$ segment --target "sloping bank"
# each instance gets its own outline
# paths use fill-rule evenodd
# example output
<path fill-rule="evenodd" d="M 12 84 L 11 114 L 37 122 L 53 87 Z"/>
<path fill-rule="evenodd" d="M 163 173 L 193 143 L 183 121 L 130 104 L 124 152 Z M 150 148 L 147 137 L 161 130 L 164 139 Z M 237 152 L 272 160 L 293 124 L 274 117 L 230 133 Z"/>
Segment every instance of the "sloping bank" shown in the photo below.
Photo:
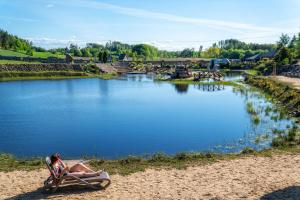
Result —
<path fill-rule="evenodd" d="M 0 81 L 19 80 L 45 79 L 76 78 L 93 77 L 97 77 L 101 78 L 108 79 L 116 75 L 114 74 L 102 74 L 99 68 L 94 65 L 90 64 L 84 65 L 76 64 L 72 64 L 59 63 L 55 64 L 4 64 L 0 65 Z"/>
<path fill-rule="evenodd" d="M 300 91 L 296 89 L 289 85 L 282 83 L 279 82 L 266 77 L 261 77 L 247 76 L 245 80 L 246 83 L 251 85 L 260 89 L 266 93 L 271 96 L 275 103 L 285 110 L 288 114 L 299 119 L 300 117 Z"/>

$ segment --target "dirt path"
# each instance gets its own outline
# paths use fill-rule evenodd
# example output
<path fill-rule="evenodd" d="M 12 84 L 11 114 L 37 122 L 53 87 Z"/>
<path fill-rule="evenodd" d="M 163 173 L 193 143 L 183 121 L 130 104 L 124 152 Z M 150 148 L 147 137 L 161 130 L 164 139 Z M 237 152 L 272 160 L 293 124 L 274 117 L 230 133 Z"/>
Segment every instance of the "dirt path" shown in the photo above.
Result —
<path fill-rule="evenodd" d="M 281 82 L 282 82 L 293 85 L 296 89 L 300 89 L 300 79 L 298 78 L 293 78 L 282 76 L 273 76 L 272 78 Z"/>
<path fill-rule="evenodd" d="M 222 161 L 211 165 L 191 167 L 185 170 L 155 170 L 151 169 L 127 176 L 112 175 L 112 185 L 105 190 L 95 191 L 86 188 L 78 187 L 68 187 L 62 188 L 54 194 L 48 194 L 43 192 L 42 187 L 43 180 L 50 174 L 44 169 L 37 171 L 23 172 L 25 171 L 16 171 L 8 173 L 0 172 L 0 199 L 104 199 L 203 199 L 260 199 L 300 199 L 300 155 L 284 155 L 286 156 L 264 157 L 250 157 L 228 161 Z"/>

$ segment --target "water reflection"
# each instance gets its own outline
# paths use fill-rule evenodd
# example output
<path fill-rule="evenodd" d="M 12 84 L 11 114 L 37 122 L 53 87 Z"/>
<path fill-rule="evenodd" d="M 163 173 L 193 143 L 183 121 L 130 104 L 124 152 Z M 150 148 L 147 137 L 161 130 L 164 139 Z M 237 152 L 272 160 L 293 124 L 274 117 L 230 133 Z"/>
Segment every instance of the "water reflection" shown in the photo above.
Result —
<path fill-rule="evenodd" d="M 175 88 L 177 92 L 177 93 L 182 94 L 184 94 L 188 92 L 189 85 L 187 84 L 174 84 Z"/>
<path fill-rule="evenodd" d="M 67 91 L 69 95 L 73 95 L 74 92 L 73 81 L 69 81 L 67 82 L 66 83 Z"/>
<path fill-rule="evenodd" d="M 200 90 L 202 91 L 206 91 L 211 92 L 224 90 L 225 88 L 225 86 L 223 85 L 205 84 L 197 84 L 199 85 L 194 85 L 195 88 Z"/>
<path fill-rule="evenodd" d="M 98 82 L 99 86 L 99 91 L 100 95 L 104 96 L 108 96 L 109 92 L 108 83 L 108 81 L 99 80 L 99 84 Z"/>

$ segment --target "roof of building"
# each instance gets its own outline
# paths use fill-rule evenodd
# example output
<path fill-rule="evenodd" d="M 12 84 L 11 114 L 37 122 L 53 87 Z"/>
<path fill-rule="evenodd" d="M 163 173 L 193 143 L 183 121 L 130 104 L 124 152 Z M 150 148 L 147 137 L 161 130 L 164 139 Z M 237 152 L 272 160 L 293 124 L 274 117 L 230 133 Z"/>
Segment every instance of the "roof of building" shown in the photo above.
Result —
<path fill-rule="evenodd" d="M 124 60 L 126 58 L 124 57 L 128 57 L 127 54 L 120 54 L 119 56 L 119 60 Z"/>
<path fill-rule="evenodd" d="M 266 53 L 261 56 L 263 58 L 272 58 L 276 56 L 277 52 L 277 50 L 275 49 L 271 50 L 270 51 Z"/>
<path fill-rule="evenodd" d="M 248 61 L 259 60 L 260 59 L 262 55 L 260 54 L 256 54 L 256 55 L 249 57 L 244 60 Z"/>

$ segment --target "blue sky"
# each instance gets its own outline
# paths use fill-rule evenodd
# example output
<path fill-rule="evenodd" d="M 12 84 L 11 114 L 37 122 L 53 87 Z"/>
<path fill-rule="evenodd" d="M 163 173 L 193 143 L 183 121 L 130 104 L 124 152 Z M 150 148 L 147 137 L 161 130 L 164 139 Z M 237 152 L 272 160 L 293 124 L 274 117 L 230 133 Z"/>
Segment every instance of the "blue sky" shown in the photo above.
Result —
<path fill-rule="evenodd" d="M 161 49 L 178 50 L 188 47 L 198 49 L 200 45 L 207 47 L 213 43 L 223 39 L 235 38 L 248 42 L 266 43 L 275 42 L 282 32 L 292 35 L 300 31 L 300 0 L 200 0 L 121 0 L 14 0 L 0 0 L 0 28 L 32 41 L 36 45 L 47 48 L 64 47 L 71 43 L 76 43 L 82 46 L 89 42 L 105 43 L 110 40 L 115 40 L 132 44 L 137 43 L 146 43 L 154 45 Z"/>

